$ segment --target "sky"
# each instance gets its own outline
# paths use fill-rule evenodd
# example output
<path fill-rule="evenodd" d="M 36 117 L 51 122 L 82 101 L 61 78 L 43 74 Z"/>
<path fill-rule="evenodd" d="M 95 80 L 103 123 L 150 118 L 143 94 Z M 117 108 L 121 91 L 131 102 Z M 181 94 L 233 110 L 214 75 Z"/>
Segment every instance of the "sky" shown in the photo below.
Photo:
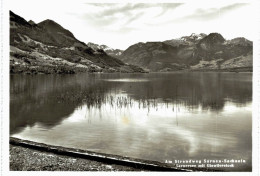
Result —
<path fill-rule="evenodd" d="M 237 37 L 244 37 L 250 40 L 254 40 L 255 9 L 253 3 L 245 3 L 246 1 L 204 1 L 199 2 L 194 0 L 185 3 L 174 1 L 174 3 L 167 2 L 163 3 L 131 3 L 122 2 L 118 3 L 94 3 L 84 0 L 63 1 L 59 0 L 9 0 L 9 9 L 18 15 L 28 20 L 32 20 L 37 23 L 47 19 L 53 20 L 72 32 L 77 39 L 86 43 L 90 42 L 98 44 L 104 44 L 112 48 L 127 49 L 129 46 L 139 42 L 156 41 L 163 41 L 190 35 L 193 33 L 203 33 L 208 34 L 212 32 L 217 32 L 223 35 L 224 38 L 229 39 Z"/>

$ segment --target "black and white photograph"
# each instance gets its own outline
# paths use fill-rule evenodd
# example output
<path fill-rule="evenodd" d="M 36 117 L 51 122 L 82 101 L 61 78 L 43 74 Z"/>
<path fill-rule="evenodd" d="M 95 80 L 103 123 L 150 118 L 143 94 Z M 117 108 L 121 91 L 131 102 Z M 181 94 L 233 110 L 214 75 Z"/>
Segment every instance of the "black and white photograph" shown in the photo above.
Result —
<path fill-rule="evenodd" d="M 260 66 L 257 62 L 259 35 L 256 11 L 258 3 L 251 1 L 144 1 L 116 1 L 98 2 L 83 0 L 33 0 L 10 0 L 5 8 L 8 34 L 0 34 L 8 37 L 7 50 L 8 58 L 2 57 L 2 65 L 7 71 L 8 82 L 1 81 L 1 85 L 7 84 L 8 100 L 1 94 L 1 102 L 8 106 L 8 114 L 2 113 L 1 129 L 7 128 L 5 145 L 8 152 L 1 150 L 2 162 L 8 165 L 10 175 L 26 174 L 28 170 L 32 176 L 36 173 L 58 174 L 62 171 L 73 171 L 79 174 L 92 172 L 97 173 L 119 172 L 144 173 L 150 172 L 176 174 L 189 172 L 202 173 L 228 173 L 253 175 L 259 173 L 259 157 L 257 145 L 259 145 L 259 92 L 255 87 L 260 85 L 258 73 Z"/>

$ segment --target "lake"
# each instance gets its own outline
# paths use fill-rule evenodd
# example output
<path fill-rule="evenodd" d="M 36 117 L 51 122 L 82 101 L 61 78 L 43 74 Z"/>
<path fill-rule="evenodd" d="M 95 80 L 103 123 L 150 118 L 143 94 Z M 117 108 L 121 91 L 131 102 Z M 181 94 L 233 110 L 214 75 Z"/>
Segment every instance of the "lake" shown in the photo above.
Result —
<path fill-rule="evenodd" d="M 51 75 L 10 75 L 10 136 L 48 144 L 84 149 L 97 152 L 120 155 L 137 158 L 162 162 L 189 159 L 246 159 L 246 164 L 238 164 L 233 168 L 220 168 L 225 170 L 248 171 L 252 170 L 252 73 L 178 72 L 172 73 L 128 74 L 119 73 L 99 74 Z"/>

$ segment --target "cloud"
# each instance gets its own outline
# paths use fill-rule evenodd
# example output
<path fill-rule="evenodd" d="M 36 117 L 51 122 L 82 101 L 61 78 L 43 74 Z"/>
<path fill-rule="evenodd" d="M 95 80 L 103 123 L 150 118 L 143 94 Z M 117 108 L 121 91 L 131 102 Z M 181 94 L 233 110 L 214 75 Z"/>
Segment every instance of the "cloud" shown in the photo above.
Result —
<path fill-rule="evenodd" d="M 189 7 L 190 8 L 184 7 L 183 9 L 179 9 L 182 10 L 177 12 L 170 10 L 169 9 L 169 13 L 167 17 L 159 17 L 163 15 L 163 14 L 159 14 L 158 17 L 162 20 L 158 21 L 154 20 L 155 21 L 146 22 L 146 26 L 154 27 L 162 25 L 174 24 L 177 25 L 181 23 L 194 22 L 203 22 L 215 20 L 219 18 L 220 17 L 225 17 L 226 15 L 227 14 L 237 10 L 238 9 L 246 6 L 250 4 L 244 3 L 235 3 L 237 4 L 232 4 L 223 6 L 216 8 L 217 7 L 212 8 L 204 7 L 199 7 L 199 6 L 195 8 Z M 164 14 L 166 13 L 168 11 L 165 11 Z"/>
<path fill-rule="evenodd" d="M 114 21 L 115 23 L 118 19 L 117 18 L 112 16 L 104 18 L 96 18 L 98 17 L 92 14 L 84 14 L 83 16 L 82 14 L 82 19 L 89 24 L 90 24 L 95 27 L 104 27 L 114 24 Z"/>
<path fill-rule="evenodd" d="M 144 12 L 139 12 L 141 13 L 138 13 L 134 15 L 129 18 L 128 19 L 125 24 L 125 25 L 129 24 L 134 21 L 138 19 L 144 15 Z"/>
<path fill-rule="evenodd" d="M 172 10 L 184 4 L 182 3 L 163 3 L 165 4 L 161 4 L 161 9 L 162 7 L 161 12 L 161 13 L 154 17 L 159 17 L 163 15 L 170 10 Z"/>
<path fill-rule="evenodd" d="M 111 8 L 104 10 L 103 13 L 100 14 L 100 16 L 108 16 L 113 15 L 118 13 L 129 14 L 129 13 L 132 14 L 132 12 L 137 10 L 141 10 L 145 11 L 147 9 L 154 7 L 161 7 L 163 11 L 171 9 L 171 10 L 178 7 L 179 6 L 183 4 L 181 3 L 159 3 L 161 4 L 155 3 L 151 3 L 149 4 L 145 3 L 141 3 L 133 4 L 129 3 L 127 4 L 122 4 L 122 6 L 116 6 L 119 4 L 104 4 L 100 6 L 104 7 L 107 6 L 111 7 Z"/>
<path fill-rule="evenodd" d="M 235 4 L 234 4 L 226 6 L 219 8 L 202 9 L 200 8 L 195 11 L 195 13 L 191 14 L 175 20 L 173 21 L 178 21 L 195 20 L 210 20 L 218 18 L 221 16 L 223 16 L 227 13 L 231 12 L 231 11 L 245 6 L 249 4 L 241 3 L 237 3 Z"/>
<path fill-rule="evenodd" d="M 101 14 L 100 12 L 99 17 L 110 16 L 112 16 L 118 14 L 122 14 L 126 15 L 127 14 L 131 14 L 136 10 L 150 8 L 145 4 L 123 4 L 120 6 L 111 6 L 111 8 L 107 9 L 105 9 Z"/>
<path fill-rule="evenodd" d="M 106 27 L 111 28 L 111 26 L 115 25 L 119 28 L 126 28 L 130 29 L 130 23 L 135 23 L 133 22 L 139 21 L 139 23 L 145 24 L 147 17 L 145 18 L 143 17 L 153 13 L 154 13 L 153 18 L 157 18 L 161 16 L 165 13 L 170 10 L 172 10 L 182 5 L 182 3 L 148 3 L 150 4 L 144 3 L 134 3 L 136 4 L 130 3 L 107 3 L 103 4 L 99 3 L 87 3 L 89 4 L 85 4 L 90 8 L 92 8 L 92 7 L 96 9 L 95 11 L 91 11 L 82 15 L 82 18 L 87 22 L 97 27 L 108 28 Z M 127 30 L 125 31 L 131 32 L 131 30 Z M 154 10 L 152 9 L 156 9 L 156 11 Z"/>

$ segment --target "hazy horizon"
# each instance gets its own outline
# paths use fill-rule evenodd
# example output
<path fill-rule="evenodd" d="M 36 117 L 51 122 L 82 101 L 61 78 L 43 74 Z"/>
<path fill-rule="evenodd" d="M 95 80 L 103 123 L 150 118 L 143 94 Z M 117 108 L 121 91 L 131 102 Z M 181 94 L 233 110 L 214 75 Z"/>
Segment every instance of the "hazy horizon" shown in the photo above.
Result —
<path fill-rule="evenodd" d="M 48 1 L 38 1 L 26 0 L 22 1 L 14 0 L 10 1 L 11 6 L 10 10 L 28 21 L 31 20 L 38 23 L 47 19 L 51 19 L 72 32 L 77 39 L 86 43 L 91 42 L 99 45 L 103 44 L 113 48 L 124 49 L 138 42 L 161 41 L 168 40 L 190 35 L 194 33 L 198 34 L 203 33 L 207 34 L 215 32 L 222 34 L 225 39 L 230 39 L 238 37 L 244 37 L 252 41 L 255 34 L 253 26 L 254 22 L 253 18 L 254 12 L 254 8 L 252 4 L 244 3 L 85 3 L 88 1 L 80 0 L 76 2 L 68 1 L 63 2 L 58 0 L 54 2 Z"/>

